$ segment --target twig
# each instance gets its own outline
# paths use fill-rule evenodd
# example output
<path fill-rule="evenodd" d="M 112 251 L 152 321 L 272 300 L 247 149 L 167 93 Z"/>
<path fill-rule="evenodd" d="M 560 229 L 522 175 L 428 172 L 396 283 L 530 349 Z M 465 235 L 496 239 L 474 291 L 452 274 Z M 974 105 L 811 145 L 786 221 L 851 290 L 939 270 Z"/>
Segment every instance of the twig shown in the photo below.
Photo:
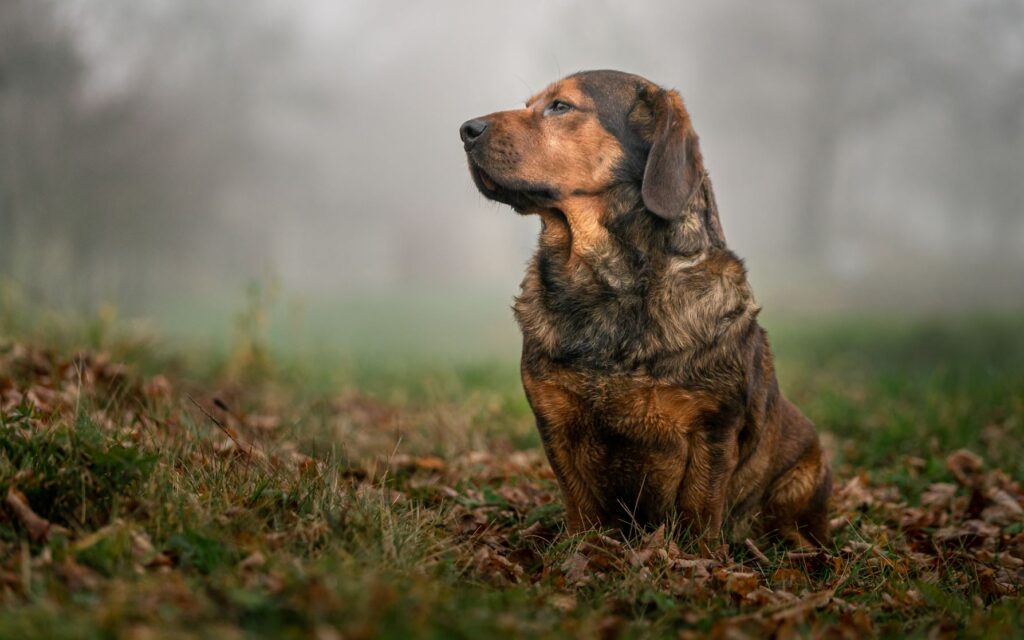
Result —
<path fill-rule="evenodd" d="M 745 545 L 758 562 L 765 566 L 769 566 L 771 564 L 769 558 L 759 549 L 751 538 L 745 538 Z"/>

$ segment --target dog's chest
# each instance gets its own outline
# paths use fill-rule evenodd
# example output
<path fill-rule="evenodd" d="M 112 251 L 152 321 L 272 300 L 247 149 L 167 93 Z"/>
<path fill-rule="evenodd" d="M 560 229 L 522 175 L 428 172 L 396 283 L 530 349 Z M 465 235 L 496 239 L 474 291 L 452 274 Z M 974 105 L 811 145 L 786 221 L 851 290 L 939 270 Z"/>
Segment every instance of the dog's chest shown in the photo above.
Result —
<path fill-rule="evenodd" d="M 707 396 L 643 376 L 625 375 L 595 376 L 570 372 L 550 373 L 537 378 L 524 372 L 523 381 L 530 404 L 541 421 L 547 440 L 553 438 L 567 446 L 617 442 L 625 446 L 655 449 L 680 444 L 698 425 L 702 416 L 715 408 Z"/>

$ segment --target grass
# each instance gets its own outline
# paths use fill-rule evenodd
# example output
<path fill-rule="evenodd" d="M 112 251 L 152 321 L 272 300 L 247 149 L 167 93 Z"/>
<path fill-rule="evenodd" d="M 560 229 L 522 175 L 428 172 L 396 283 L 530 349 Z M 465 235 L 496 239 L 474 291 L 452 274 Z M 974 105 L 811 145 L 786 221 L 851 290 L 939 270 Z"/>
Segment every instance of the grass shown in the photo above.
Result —
<path fill-rule="evenodd" d="M 0 637 L 316 637 L 320 638 L 665 637 L 742 634 L 1002 637 L 1022 634 L 1024 521 L 1004 499 L 1024 503 L 1024 342 L 1021 316 L 922 321 L 870 319 L 801 323 L 768 321 L 784 389 L 819 425 L 833 453 L 837 477 L 835 547 L 829 554 L 801 556 L 768 540 L 735 543 L 705 559 L 682 532 L 648 533 L 625 539 L 593 533 L 570 538 L 563 530 L 564 514 L 517 381 L 515 360 L 494 356 L 482 361 L 383 363 L 376 357 L 337 359 L 276 353 L 259 321 L 246 317 L 222 350 L 174 349 L 128 330 L 108 317 L 83 323 L 14 312 L 0 306 L 0 493 L 8 498 L 0 513 Z M 26 519 L 17 504 L 26 505 L 38 520 Z"/>

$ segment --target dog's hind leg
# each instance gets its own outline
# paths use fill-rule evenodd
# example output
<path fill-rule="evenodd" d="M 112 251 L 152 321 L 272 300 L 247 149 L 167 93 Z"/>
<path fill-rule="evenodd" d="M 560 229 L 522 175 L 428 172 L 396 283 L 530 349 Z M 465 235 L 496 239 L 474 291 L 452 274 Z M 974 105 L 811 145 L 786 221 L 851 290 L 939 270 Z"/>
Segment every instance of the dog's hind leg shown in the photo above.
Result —
<path fill-rule="evenodd" d="M 831 494 L 831 473 L 820 445 L 815 441 L 800 460 L 773 483 L 766 496 L 765 509 L 767 530 L 776 532 L 791 543 L 800 548 L 824 547 L 830 544 L 830 535 L 828 523 L 828 501 Z"/>

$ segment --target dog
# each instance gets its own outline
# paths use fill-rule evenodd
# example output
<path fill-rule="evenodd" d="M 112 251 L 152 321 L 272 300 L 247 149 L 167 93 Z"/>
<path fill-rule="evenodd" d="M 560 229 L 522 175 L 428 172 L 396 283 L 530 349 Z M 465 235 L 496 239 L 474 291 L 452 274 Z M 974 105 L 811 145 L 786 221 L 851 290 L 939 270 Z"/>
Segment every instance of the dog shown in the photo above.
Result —
<path fill-rule="evenodd" d="M 780 393 L 768 342 L 742 261 L 727 248 L 713 191 L 690 118 L 678 93 L 631 74 L 605 70 L 580 72 L 557 81 L 529 99 L 524 108 L 498 112 L 465 122 L 459 129 L 473 182 L 485 197 L 542 219 L 538 244 L 513 307 L 523 338 L 521 377 L 548 458 L 563 495 L 568 530 L 573 533 L 597 527 L 629 531 L 675 521 L 705 543 L 722 536 L 724 523 L 757 522 L 760 532 L 776 534 L 801 548 L 830 544 L 827 516 L 832 474 L 813 424 Z"/>

